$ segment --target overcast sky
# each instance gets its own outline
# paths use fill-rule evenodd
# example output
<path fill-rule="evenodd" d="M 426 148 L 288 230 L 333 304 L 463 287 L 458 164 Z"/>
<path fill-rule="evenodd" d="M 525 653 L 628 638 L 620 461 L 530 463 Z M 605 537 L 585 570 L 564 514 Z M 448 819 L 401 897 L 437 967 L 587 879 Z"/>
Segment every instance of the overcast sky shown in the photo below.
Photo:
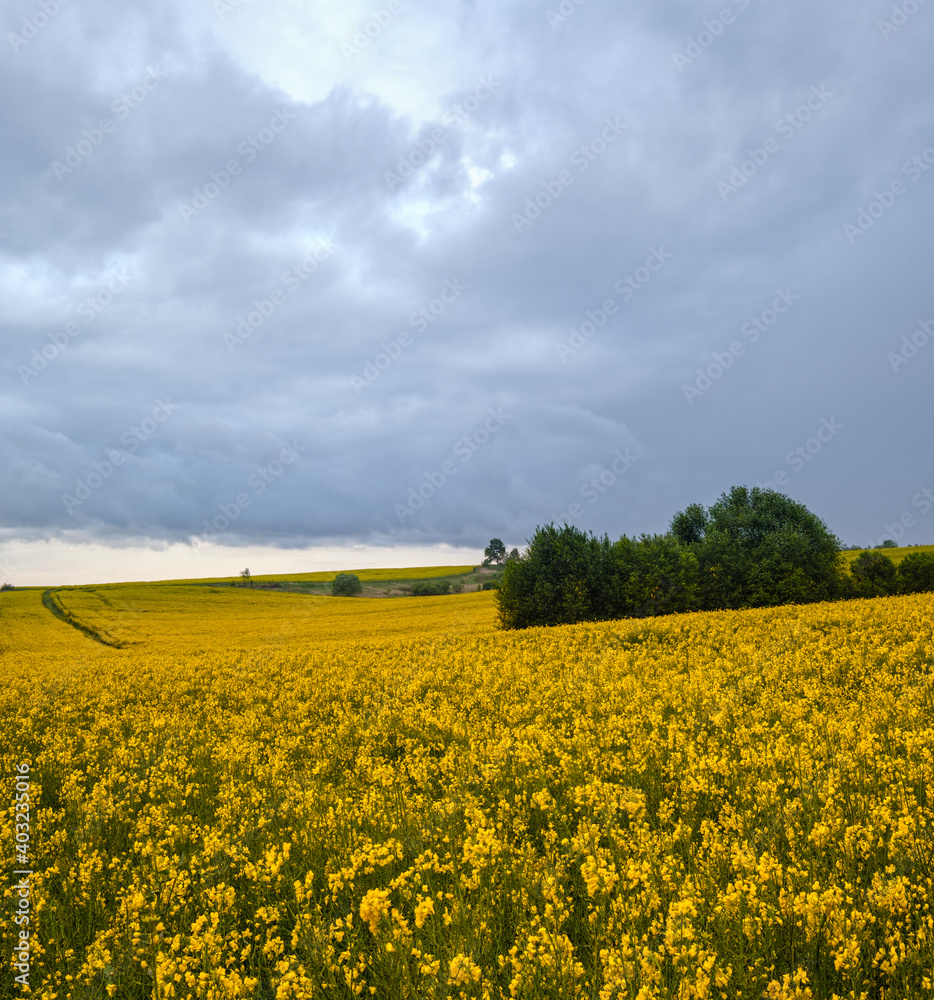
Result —
<path fill-rule="evenodd" d="M 0 577 L 24 584 L 235 573 L 245 563 L 255 572 L 475 560 L 493 535 L 521 548 L 539 524 L 563 520 L 610 537 L 665 531 L 673 513 L 693 502 L 709 504 L 734 484 L 770 485 L 812 508 L 846 544 L 934 543 L 931 379 L 934 372 L 934 7 L 911 0 L 721 0 L 709 3 L 589 0 L 269 0 L 7 1 L 0 14 L 0 117 Z"/>

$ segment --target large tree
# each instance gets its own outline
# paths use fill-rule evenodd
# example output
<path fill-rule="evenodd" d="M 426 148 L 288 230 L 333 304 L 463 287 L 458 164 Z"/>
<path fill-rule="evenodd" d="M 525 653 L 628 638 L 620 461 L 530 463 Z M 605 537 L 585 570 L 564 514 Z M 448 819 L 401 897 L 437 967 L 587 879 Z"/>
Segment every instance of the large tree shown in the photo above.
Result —
<path fill-rule="evenodd" d="M 614 571 L 611 546 L 608 538 L 599 539 L 569 525 L 558 528 L 550 524 L 537 529 L 523 557 L 507 561 L 497 597 L 501 625 L 505 628 L 522 628 L 538 625 L 555 625 L 613 617 L 612 596 L 616 589 L 611 580 Z"/>
<path fill-rule="evenodd" d="M 898 564 L 897 573 L 900 593 L 907 594 L 934 591 L 934 552 L 916 552 L 908 555 Z"/>
<path fill-rule="evenodd" d="M 619 589 L 614 602 L 614 613 L 620 616 L 641 617 L 693 610 L 696 606 L 698 566 L 696 555 L 672 534 L 651 536 L 643 535 L 637 540 L 623 536 L 613 545 L 613 554 L 617 571 L 616 580 Z"/>
<path fill-rule="evenodd" d="M 502 540 L 498 538 L 493 538 L 484 551 L 484 557 L 483 565 L 488 566 L 494 563 L 501 564 L 506 560 L 506 547 Z"/>
<path fill-rule="evenodd" d="M 699 563 L 698 596 L 701 608 L 755 607 L 833 599 L 841 590 L 840 542 L 819 518 L 802 505 L 773 490 L 738 486 L 725 493 L 707 511 L 695 504 L 672 518 L 671 533 L 694 552 Z"/>

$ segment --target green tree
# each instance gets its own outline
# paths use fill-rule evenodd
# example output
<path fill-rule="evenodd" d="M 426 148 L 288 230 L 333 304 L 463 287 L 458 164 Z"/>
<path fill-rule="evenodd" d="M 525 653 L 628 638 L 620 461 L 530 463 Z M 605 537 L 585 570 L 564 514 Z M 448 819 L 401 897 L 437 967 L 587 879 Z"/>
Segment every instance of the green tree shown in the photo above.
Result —
<path fill-rule="evenodd" d="M 252 581 L 250 571 L 247 567 L 246 569 L 240 571 L 240 575 L 242 582 L 242 586 L 246 587 L 248 585 L 252 587 Z"/>
<path fill-rule="evenodd" d="M 709 520 L 708 513 L 701 504 L 695 503 L 688 506 L 684 511 L 680 512 L 673 517 L 670 526 L 670 532 L 680 544 L 685 545 L 699 544 L 703 539 Z"/>
<path fill-rule="evenodd" d="M 897 566 L 898 592 L 905 594 L 934 592 L 934 552 L 918 552 L 907 555 Z"/>
<path fill-rule="evenodd" d="M 619 616 L 641 617 L 687 611 L 696 608 L 698 573 L 697 556 L 673 534 L 652 536 L 644 535 L 637 541 L 624 536 L 613 545 L 613 555 L 617 570 L 615 580 L 617 589 L 613 609 Z"/>
<path fill-rule="evenodd" d="M 332 582 L 331 592 L 333 596 L 344 597 L 350 597 L 359 595 L 362 591 L 362 584 L 359 578 L 355 574 L 347 573 L 338 573 Z"/>
<path fill-rule="evenodd" d="M 483 565 L 488 566 L 494 563 L 501 564 L 506 560 L 506 549 L 502 540 L 498 538 L 493 538 L 484 551 L 484 557 Z"/>
<path fill-rule="evenodd" d="M 877 550 L 863 551 L 851 564 L 850 571 L 855 584 L 855 596 L 867 598 L 896 594 L 898 587 L 896 566 L 890 558 Z"/>
<path fill-rule="evenodd" d="M 690 546 L 698 561 L 698 598 L 700 606 L 707 609 L 770 606 L 832 599 L 840 594 L 840 543 L 821 520 L 804 506 L 773 490 L 738 486 L 725 493 L 706 511 L 699 505 L 693 505 L 673 518 L 670 531 L 679 541 Z"/>
<path fill-rule="evenodd" d="M 523 628 L 532 626 L 564 624 L 612 617 L 612 579 L 614 571 L 611 546 L 608 538 L 598 539 L 568 525 L 558 528 L 550 524 L 537 529 L 523 558 L 508 561 L 496 594 L 501 626 L 505 628 Z"/>

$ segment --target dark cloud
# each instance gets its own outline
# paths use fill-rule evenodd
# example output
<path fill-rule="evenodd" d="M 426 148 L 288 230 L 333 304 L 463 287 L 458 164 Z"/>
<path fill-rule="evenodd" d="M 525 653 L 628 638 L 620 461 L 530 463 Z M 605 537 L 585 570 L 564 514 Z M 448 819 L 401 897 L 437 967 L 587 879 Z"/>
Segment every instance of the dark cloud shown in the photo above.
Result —
<path fill-rule="evenodd" d="M 930 13 L 924 7 L 890 31 L 891 4 L 733 2 L 730 23 L 685 2 L 614 9 L 590 0 L 555 22 L 559 4 L 410 6 L 352 61 L 338 54 L 367 11 L 350 7 L 341 27 L 243 3 L 231 15 L 90 1 L 66 5 L 43 26 L 32 3 L 12 3 L 3 12 L 0 225 L 0 380 L 0 523 L 6 539 L 60 538 L 65 531 L 114 545 L 166 545 L 209 536 L 226 544 L 441 544 L 480 547 L 494 534 L 519 545 L 539 525 L 580 505 L 579 526 L 613 535 L 664 530 L 673 511 L 738 484 L 780 480 L 850 542 L 874 541 L 934 479 L 929 429 L 933 345 L 913 333 L 934 316 L 929 277 L 934 190 Z M 934 527 L 920 514 L 904 541 L 930 542 Z"/>

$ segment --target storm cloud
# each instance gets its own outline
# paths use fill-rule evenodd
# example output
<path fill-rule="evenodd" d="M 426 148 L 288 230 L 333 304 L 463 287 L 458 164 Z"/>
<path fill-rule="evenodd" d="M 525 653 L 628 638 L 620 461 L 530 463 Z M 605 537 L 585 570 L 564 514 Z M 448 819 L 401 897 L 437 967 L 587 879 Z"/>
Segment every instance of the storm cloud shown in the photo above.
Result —
<path fill-rule="evenodd" d="M 934 542 L 931 388 L 934 369 L 934 294 L 930 277 L 934 231 L 934 5 L 918 2 L 720 0 L 720 4 L 575 2 L 297 3 L 258 0 L 120 5 L 102 0 L 10 0 L 0 16 L 1 145 L 0 150 L 0 558 L 15 545 L 17 576 L 29 583 L 31 546 L 66 541 L 111 549 L 207 546 L 360 549 L 480 551 L 492 535 L 520 547 L 539 524 L 561 519 L 610 536 L 664 531 L 673 513 L 694 501 L 710 503 L 733 484 L 769 484 L 812 508 L 847 543 Z"/>

